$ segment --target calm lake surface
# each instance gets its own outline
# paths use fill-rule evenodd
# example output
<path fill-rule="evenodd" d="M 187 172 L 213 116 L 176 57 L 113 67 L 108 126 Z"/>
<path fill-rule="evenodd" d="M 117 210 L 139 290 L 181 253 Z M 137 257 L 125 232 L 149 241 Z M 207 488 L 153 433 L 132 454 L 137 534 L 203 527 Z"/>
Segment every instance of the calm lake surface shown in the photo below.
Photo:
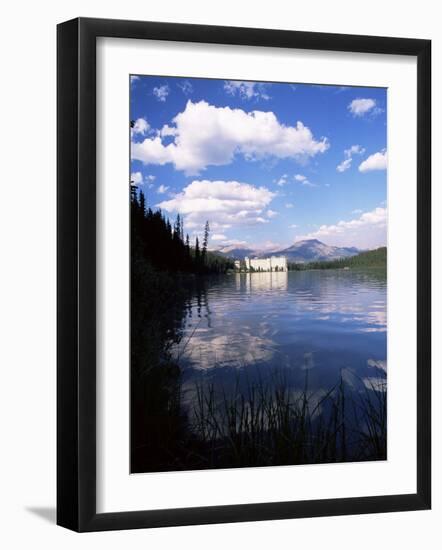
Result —
<path fill-rule="evenodd" d="M 387 344 L 386 278 L 384 270 L 370 269 L 363 271 L 328 270 L 266 273 L 234 274 L 211 280 L 200 291 L 196 291 L 189 305 L 181 341 L 173 350 L 182 368 L 183 403 L 191 410 L 197 394 L 196 388 L 214 388 L 219 395 L 232 395 L 239 388 L 263 383 L 267 386 L 283 383 L 290 391 L 297 392 L 308 386 L 309 390 L 321 396 L 342 379 L 349 391 L 385 391 Z"/>

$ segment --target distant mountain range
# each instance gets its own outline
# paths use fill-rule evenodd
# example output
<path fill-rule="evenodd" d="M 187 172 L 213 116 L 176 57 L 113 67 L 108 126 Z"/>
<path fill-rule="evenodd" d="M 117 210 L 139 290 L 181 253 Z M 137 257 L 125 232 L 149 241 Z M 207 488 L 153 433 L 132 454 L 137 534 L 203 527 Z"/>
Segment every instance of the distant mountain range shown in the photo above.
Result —
<path fill-rule="evenodd" d="M 317 261 L 324 261 L 355 256 L 362 251 L 355 247 L 339 247 L 327 245 L 316 239 L 307 239 L 309 240 L 298 241 L 289 247 L 284 249 L 267 252 L 245 248 L 237 248 L 231 247 L 225 248 L 219 251 L 224 256 L 239 260 L 243 260 L 246 256 L 264 258 L 281 255 L 286 257 L 289 262 L 303 263 Z"/>
<path fill-rule="evenodd" d="M 257 251 L 252 249 L 246 248 L 237 248 L 233 247 L 226 247 L 218 251 L 218 253 L 224 256 L 237 260 L 244 260 L 245 257 L 256 257 L 258 253 Z"/>

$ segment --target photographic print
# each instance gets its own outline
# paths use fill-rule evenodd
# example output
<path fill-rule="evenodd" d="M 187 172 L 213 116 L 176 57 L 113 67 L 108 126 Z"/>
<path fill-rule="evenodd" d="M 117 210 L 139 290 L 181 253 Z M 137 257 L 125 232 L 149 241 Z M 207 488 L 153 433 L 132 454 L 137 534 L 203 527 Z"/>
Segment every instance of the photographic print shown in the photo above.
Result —
<path fill-rule="evenodd" d="M 154 76 L 130 75 L 130 161 L 131 285 L 130 342 L 131 432 L 130 453 L 131 473 L 372 461 L 387 459 L 387 89 L 369 87 Z"/>

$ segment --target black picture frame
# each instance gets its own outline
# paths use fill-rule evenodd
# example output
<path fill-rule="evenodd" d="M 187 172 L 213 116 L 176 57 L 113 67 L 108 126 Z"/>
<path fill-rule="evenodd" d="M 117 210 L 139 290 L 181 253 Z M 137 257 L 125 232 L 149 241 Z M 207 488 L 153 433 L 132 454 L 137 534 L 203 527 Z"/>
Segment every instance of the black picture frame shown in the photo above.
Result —
<path fill-rule="evenodd" d="M 417 39 L 345 35 L 277 30 L 82 18 L 58 24 L 57 35 L 58 55 L 57 100 L 58 218 L 57 313 L 58 317 L 57 358 L 57 524 L 78 532 L 265 520 L 419 510 L 429 509 L 431 505 L 431 309 L 431 206 L 431 41 Z M 110 37 L 332 51 L 404 55 L 417 57 L 417 328 L 417 492 L 413 494 L 217 506 L 107 513 L 96 513 L 96 239 L 96 37 Z"/>

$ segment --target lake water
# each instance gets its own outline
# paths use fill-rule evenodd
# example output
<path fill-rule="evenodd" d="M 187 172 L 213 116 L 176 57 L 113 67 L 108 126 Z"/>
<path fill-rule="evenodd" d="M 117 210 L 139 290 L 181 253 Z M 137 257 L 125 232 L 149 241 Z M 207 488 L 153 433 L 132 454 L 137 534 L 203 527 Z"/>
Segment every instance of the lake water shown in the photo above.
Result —
<path fill-rule="evenodd" d="M 174 351 L 182 369 L 183 401 L 191 411 L 196 395 L 196 387 L 210 387 L 220 394 L 228 395 L 244 386 L 262 382 L 267 386 L 284 381 L 285 386 L 295 393 L 308 385 L 309 390 L 321 395 L 342 379 L 349 391 L 385 391 L 387 344 L 386 276 L 383 270 L 371 269 L 365 271 L 327 270 L 291 272 L 233 274 L 209 281 L 203 290 L 196 291 L 189 305 L 182 338 Z"/>

